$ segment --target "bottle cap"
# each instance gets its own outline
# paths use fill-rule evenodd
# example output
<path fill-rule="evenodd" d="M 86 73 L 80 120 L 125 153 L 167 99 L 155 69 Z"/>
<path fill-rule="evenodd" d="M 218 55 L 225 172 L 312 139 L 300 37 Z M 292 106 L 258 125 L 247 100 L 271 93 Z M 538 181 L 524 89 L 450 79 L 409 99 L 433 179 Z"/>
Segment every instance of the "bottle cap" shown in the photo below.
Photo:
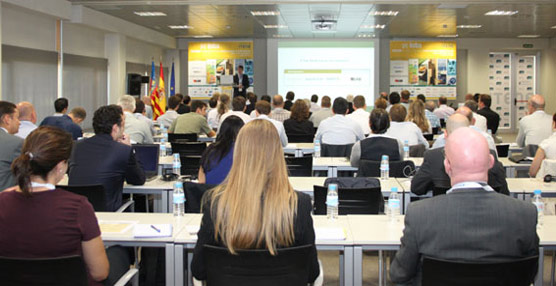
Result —
<path fill-rule="evenodd" d="M 320 143 L 320 140 L 319 139 L 315 139 L 314 143 L 315 142 L 316 143 Z"/>
<path fill-rule="evenodd" d="M 382 160 L 387 160 L 389 158 L 388 155 L 382 155 Z"/>
<path fill-rule="evenodd" d="M 408 140 L 404 140 L 404 143 L 407 144 L 409 143 Z"/>
<path fill-rule="evenodd" d="M 534 195 L 541 195 L 541 190 L 540 189 L 536 189 L 535 191 L 534 189 Z"/>
<path fill-rule="evenodd" d="M 183 183 L 179 181 L 174 183 L 174 188 L 183 188 Z"/>
<path fill-rule="evenodd" d="M 338 185 L 336 184 L 329 184 L 328 187 L 329 190 L 332 190 L 337 191 L 338 189 Z"/>
<path fill-rule="evenodd" d="M 396 187 L 392 187 L 391 190 L 391 192 L 393 192 L 397 193 L 398 192 L 398 188 Z"/>
<path fill-rule="evenodd" d="M 173 155 L 174 159 L 179 159 L 180 158 L 180 154 L 178 153 L 174 153 Z"/>

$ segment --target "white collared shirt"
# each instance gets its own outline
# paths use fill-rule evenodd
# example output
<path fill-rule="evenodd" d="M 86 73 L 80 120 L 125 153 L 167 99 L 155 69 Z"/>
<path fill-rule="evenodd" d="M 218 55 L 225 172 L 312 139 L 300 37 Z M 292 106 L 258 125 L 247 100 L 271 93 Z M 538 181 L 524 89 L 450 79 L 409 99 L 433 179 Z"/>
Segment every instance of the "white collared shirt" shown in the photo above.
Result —
<path fill-rule="evenodd" d="M 23 120 L 19 122 L 21 123 L 20 124 L 19 129 L 17 133 L 15 135 L 23 139 L 25 139 L 31 132 L 37 128 L 37 126 L 33 123 L 29 121 Z"/>
<path fill-rule="evenodd" d="M 544 140 L 539 144 L 539 148 L 542 148 L 545 153 L 546 160 L 547 159 L 556 159 L 556 132 L 554 132 L 550 137 Z"/>
<path fill-rule="evenodd" d="M 519 122 L 519 132 L 516 138 L 516 143 L 521 147 L 528 145 L 537 145 L 544 140 L 548 138 L 552 135 L 552 116 L 546 113 L 542 110 L 538 110 L 533 113 L 522 118 Z"/>
<path fill-rule="evenodd" d="M 168 128 L 172 125 L 173 121 L 180 115 L 174 110 L 167 110 L 165 113 L 157 118 L 157 122 L 164 125 L 167 129 Z"/>
<path fill-rule="evenodd" d="M 441 104 L 437 109 L 435 109 L 433 113 L 440 119 L 446 119 L 454 113 L 455 111 L 454 109 L 450 107 L 445 104 Z"/>
<path fill-rule="evenodd" d="M 411 122 L 398 122 L 392 121 L 390 123 L 390 127 L 385 134 L 392 137 L 397 139 L 401 142 L 405 142 L 407 139 L 409 146 L 420 145 L 418 144 L 424 145 L 428 150 L 429 146 L 429 143 L 424 137 L 421 130 L 415 123 Z"/>
<path fill-rule="evenodd" d="M 370 126 L 370 113 L 366 111 L 362 108 L 357 108 L 353 113 L 346 115 L 346 117 L 351 119 L 358 123 L 362 130 L 363 130 L 364 134 L 369 134 L 371 133 Z"/>
<path fill-rule="evenodd" d="M 324 144 L 337 145 L 342 145 L 353 144 L 365 138 L 363 131 L 357 122 L 343 115 L 337 114 L 322 121 L 319 126 L 316 133 L 315 138 Z"/>
<path fill-rule="evenodd" d="M 256 118 L 252 120 L 267 120 L 271 122 L 276 128 L 281 141 L 282 147 L 286 147 L 288 143 L 288 139 L 286 133 L 285 134 L 285 129 L 282 123 L 276 120 L 270 118 L 266 115 L 265 114 L 261 114 Z"/>

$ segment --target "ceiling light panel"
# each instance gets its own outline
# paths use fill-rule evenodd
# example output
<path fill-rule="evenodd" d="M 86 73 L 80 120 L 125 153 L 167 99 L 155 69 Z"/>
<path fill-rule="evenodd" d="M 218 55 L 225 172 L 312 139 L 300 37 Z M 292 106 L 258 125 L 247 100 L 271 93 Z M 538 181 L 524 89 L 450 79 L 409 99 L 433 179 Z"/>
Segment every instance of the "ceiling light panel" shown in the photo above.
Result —
<path fill-rule="evenodd" d="M 383 29 L 387 26 L 385 25 L 378 24 L 374 25 L 364 25 L 360 26 L 360 28 L 365 29 Z"/>
<path fill-rule="evenodd" d="M 391 11 L 374 11 L 369 13 L 369 15 L 374 16 L 397 16 L 399 12 L 400 11 L 395 11 L 389 10 Z"/>
<path fill-rule="evenodd" d="M 168 27 L 171 29 L 193 29 L 193 27 L 186 25 L 169 25 Z"/>
<path fill-rule="evenodd" d="M 137 11 L 133 13 L 139 16 L 148 17 L 164 16 L 168 16 L 165 13 L 161 12 L 143 12 Z"/>
<path fill-rule="evenodd" d="M 482 27 L 482 25 L 457 25 L 459 26 L 455 26 L 459 29 L 477 29 Z"/>
<path fill-rule="evenodd" d="M 458 34 L 448 34 L 446 35 L 439 35 L 436 37 L 441 38 L 457 38 L 458 36 Z"/>
<path fill-rule="evenodd" d="M 539 35 L 519 35 L 518 38 L 538 38 L 541 36 Z"/>
<path fill-rule="evenodd" d="M 487 16 L 511 16 L 517 14 L 518 12 L 517 10 L 513 11 L 495 10 L 491 11 L 490 11 L 484 14 Z"/>
<path fill-rule="evenodd" d="M 284 25 L 264 25 L 264 28 L 267 29 L 284 29 L 289 27 L 285 25 Z"/>
<path fill-rule="evenodd" d="M 280 15 L 280 12 L 278 11 L 251 11 L 251 14 L 254 16 L 276 16 Z"/>

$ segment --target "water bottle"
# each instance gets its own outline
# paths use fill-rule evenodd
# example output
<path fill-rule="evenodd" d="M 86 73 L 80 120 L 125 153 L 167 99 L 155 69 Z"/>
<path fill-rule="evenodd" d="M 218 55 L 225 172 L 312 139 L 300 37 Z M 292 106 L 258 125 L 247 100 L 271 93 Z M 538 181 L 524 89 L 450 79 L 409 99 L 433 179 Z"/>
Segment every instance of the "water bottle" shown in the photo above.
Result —
<path fill-rule="evenodd" d="M 165 140 L 163 137 L 160 142 L 160 156 L 166 156 L 166 145 Z"/>
<path fill-rule="evenodd" d="M 536 206 L 538 214 L 538 216 L 537 227 L 538 227 L 542 226 L 543 222 L 544 211 L 545 209 L 545 205 L 541 195 L 541 190 L 537 189 L 538 190 L 534 190 L 534 195 L 532 201 L 532 203 Z"/>
<path fill-rule="evenodd" d="M 172 169 L 172 173 L 176 174 L 177 176 L 181 176 L 181 164 L 180 155 L 179 153 L 175 153 L 174 155 L 173 153 L 173 160 Z"/>
<path fill-rule="evenodd" d="M 315 139 L 314 144 L 314 154 L 313 154 L 315 158 L 319 158 L 320 157 L 321 149 L 320 141 L 319 139 Z"/>
<path fill-rule="evenodd" d="M 163 139 L 168 140 L 168 132 L 166 128 L 162 123 L 161 125 L 161 130 L 163 137 Z"/>
<path fill-rule="evenodd" d="M 380 166 L 381 180 L 388 180 L 389 176 L 389 159 L 388 155 L 382 155 L 381 163 Z"/>
<path fill-rule="evenodd" d="M 327 218 L 330 220 L 336 220 L 338 217 L 338 207 L 339 203 L 338 196 L 338 185 L 336 184 L 329 184 L 328 187 L 327 197 L 326 201 L 327 207 Z"/>
<path fill-rule="evenodd" d="M 404 140 L 403 149 L 404 154 L 403 155 L 404 160 L 405 160 L 409 159 L 409 144 L 408 140 Z"/>
<path fill-rule="evenodd" d="M 399 196 L 397 187 L 392 187 L 388 201 L 388 214 L 390 222 L 398 222 L 398 221 L 400 214 L 400 198 Z"/>
<path fill-rule="evenodd" d="M 180 217 L 184 216 L 185 205 L 185 199 L 182 182 L 176 182 L 174 183 L 173 196 L 173 213 L 174 217 Z"/>

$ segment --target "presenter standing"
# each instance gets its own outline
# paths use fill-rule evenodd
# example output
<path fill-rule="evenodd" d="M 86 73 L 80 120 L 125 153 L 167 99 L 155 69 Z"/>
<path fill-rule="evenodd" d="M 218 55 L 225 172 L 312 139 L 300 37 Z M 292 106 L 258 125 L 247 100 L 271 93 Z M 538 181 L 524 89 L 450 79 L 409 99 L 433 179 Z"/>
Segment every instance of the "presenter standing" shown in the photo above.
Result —
<path fill-rule="evenodd" d="M 249 80 L 248 76 L 243 73 L 244 69 L 243 65 L 239 65 L 237 69 L 238 73 L 233 76 L 234 90 L 233 97 L 241 96 L 246 97 L 246 91 L 248 87 L 249 89 Z"/>

